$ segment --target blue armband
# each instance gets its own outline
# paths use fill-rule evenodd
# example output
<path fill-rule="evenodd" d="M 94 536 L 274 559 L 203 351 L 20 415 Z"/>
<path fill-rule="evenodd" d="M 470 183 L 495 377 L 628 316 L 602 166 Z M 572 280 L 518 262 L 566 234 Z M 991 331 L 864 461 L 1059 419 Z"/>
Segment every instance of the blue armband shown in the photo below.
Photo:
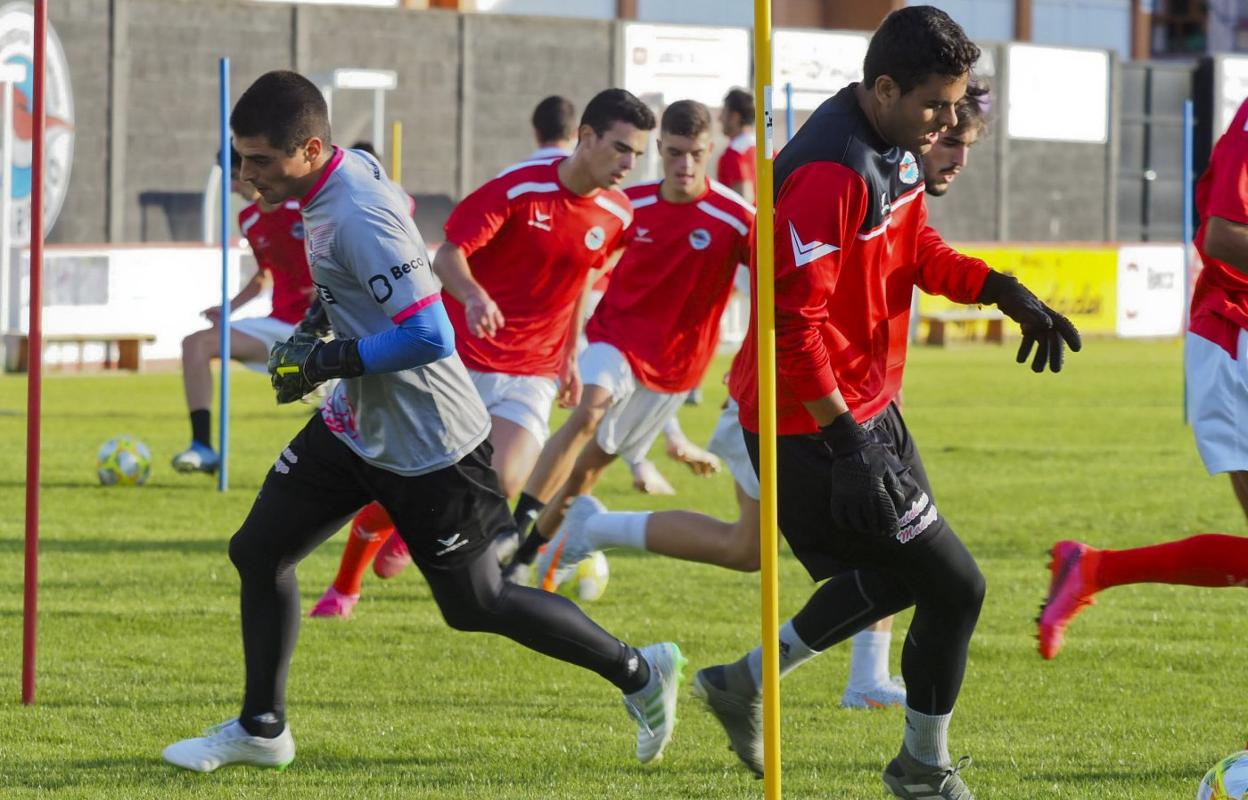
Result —
<path fill-rule="evenodd" d="M 454 331 L 443 304 L 440 299 L 421 309 L 390 330 L 360 339 L 358 343 L 359 354 L 364 366 L 365 375 L 399 371 L 425 365 L 450 356 L 454 351 Z"/>

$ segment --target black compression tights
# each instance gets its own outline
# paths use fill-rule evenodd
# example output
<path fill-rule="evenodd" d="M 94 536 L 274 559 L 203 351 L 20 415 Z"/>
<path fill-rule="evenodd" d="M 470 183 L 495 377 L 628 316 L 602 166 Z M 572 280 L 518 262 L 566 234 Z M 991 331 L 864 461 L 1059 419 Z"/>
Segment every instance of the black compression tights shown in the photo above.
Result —
<path fill-rule="evenodd" d="M 964 676 L 970 639 L 978 618 L 985 591 L 985 581 L 969 552 L 953 532 L 945 529 L 928 541 L 918 540 L 901 548 L 897 559 L 885 569 L 862 569 L 838 575 L 823 583 L 793 619 L 794 630 L 811 649 L 821 651 L 849 637 L 873 623 L 914 605 L 916 610 L 902 650 L 902 673 L 906 682 L 907 704 L 917 712 L 932 715 L 948 714 L 954 707 Z"/>
<path fill-rule="evenodd" d="M 241 577 L 241 611 L 246 673 L 246 685 L 242 716 L 244 723 L 270 711 L 277 717 L 277 733 L 285 712 L 285 683 L 300 624 L 299 591 L 295 572 L 297 563 L 345 522 L 340 518 L 329 524 L 312 525 L 287 503 L 281 503 L 282 514 L 274 514 L 278 492 L 266 489 L 237 534 L 231 539 L 229 553 Z M 636 659 L 636 651 L 599 627 L 568 599 L 544 591 L 516 586 L 502 581 L 494 553 L 487 547 L 473 560 L 453 570 L 422 569 L 447 623 L 457 630 L 499 633 L 543 654 L 595 671 L 624 691 L 634 691 L 644 685 L 649 670 Z"/>

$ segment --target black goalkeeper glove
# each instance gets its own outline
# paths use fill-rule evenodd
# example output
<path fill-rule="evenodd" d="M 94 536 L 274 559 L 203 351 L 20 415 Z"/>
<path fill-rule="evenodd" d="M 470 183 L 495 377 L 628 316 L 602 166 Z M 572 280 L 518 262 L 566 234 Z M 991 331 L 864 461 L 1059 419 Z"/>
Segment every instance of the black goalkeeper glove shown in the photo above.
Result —
<path fill-rule="evenodd" d="M 830 520 L 835 527 L 875 537 L 895 538 L 899 530 L 899 516 L 905 505 L 904 492 L 897 476 L 885 459 L 886 448 L 872 439 L 847 410 L 820 430 L 819 439 L 825 443 L 832 455 Z"/>
<path fill-rule="evenodd" d="M 1026 363 L 1035 345 L 1036 352 L 1030 368 L 1037 373 L 1042 373 L 1047 365 L 1054 374 L 1062 369 L 1064 357 L 1064 344 L 1074 352 L 1081 351 L 1081 338 L 1075 326 L 1064 316 L 1048 307 L 1015 278 L 995 271 L 990 270 L 977 301 L 982 304 L 995 304 L 1001 312 L 1020 324 L 1023 336 L 1017 355 L 1017 363 Z"/>
<path fill-rule="evenodd" d="M 365 372 L 358 350 L 358 339 L 344 339 L 325 342 L 308 333 L 297 332 L 284 343 L 274 344 L 267 363 L 272 385 L 276 391 L 278 404 L 294 402 L 313 390 L 319 384 L 329 379 L 358 377 Z"/>
<path fill-rule="evenodd" d="M 332 329 L 326 309 L 318 295 L 312 302 L 306 311 L 304 317 L 295 328 L 294 333 L 305 333 L 320 338 L 327 337 Z"/>

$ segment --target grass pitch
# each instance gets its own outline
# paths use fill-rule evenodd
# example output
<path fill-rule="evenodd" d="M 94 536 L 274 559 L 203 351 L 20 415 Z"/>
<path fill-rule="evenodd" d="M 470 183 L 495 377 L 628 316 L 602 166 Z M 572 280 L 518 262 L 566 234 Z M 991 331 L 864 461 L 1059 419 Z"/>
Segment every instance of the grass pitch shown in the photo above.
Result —
<path fill-rule="evenodd" d="M 684 693 L 676 735 L 661 765 L 644 769 L 632 758 L 634 727 L 608 683 L 494 637 L 447 630 L 415 570 L 385 583 L 368 576 L 353 620 L 305 621 L 289 684 L 289 713 L 300 756 L 286 773 L 231 768 L 209 776 L 181 772 L 160 761 L 161 747 L 237 714 L 242 678 L 236 577 L 225 548 L 271 462 L 311 410 L 275 406 L 265 379 L 239 371 L 235 380 L 230 493 L 218 495 L 214 480 L 173 474 L 167 461 L 189 439 L 178 374 L 53 376 L 46 379 L 38 706 L 19 705 L 25 381 L 0 376 L 0 570 L 0 798 L 758 798 L 763 787 L 738 766 L 715 722 Z M 1190 798 L 1207 767 L 1244 744 L 1244 592 L 1157 586 L 1115 588 L 1074 623 L 1066 648 L 1055 662 L 1042 662 L 1035 652 L 1033 618 L 1047 582 L 1045 549 L 1057 538 L 1074 537 L 1114 547 L 1136 546 L 1207 531 L 1244 532 L 1244 521 L 1225 479 L 1206 476 L 1182 420 L 1181 344 L 1091 341 L 1060 376 L 1038 376 L 1012 363 L 1013 350 L 981 346 L 913 352 L 905 396 L 907 416 L 933 480 L 940 508 L 977 556 L 990 587 L 951 732 L 952 755 L 972 754 L 976 764 L 964 774 L 978 798 L 1163 799 Z M 640 554 L 614 552 L 610 588 L 589 612 L 608 629 L 634 643 L 676 639 L 695 668 L 737 657 L 758 641 L 757 577 Z M 849 653 L 842 645 L 790 676 L 782 687 L 785 797 L 882 798 L 879 772 L 900 744 L 901 712 L 849 712 L 838 709 Z M 728 516 L 736 510 L 729 476 L 698 480 L 656 453 L 656 461 L 681 492 L 675 499 L 649 499 L 631 492 L 624 469 L 614 467 L 599 494 L 612 509 L 691 508 Z M 98 487 L 93 472 L 94 451 L 105 438 L 131 432 L 148 443 L 157 459 L 150 485 L 134 489 Z M 332 579 L 343 543 L 340 533 L 300 567 L 305 612 Z M 681 411 L 687 433 L 704 443 L 718 414 L 724 361 L 712 368 L 703 406 Z M 792 614 L 813 586 L 788 552 L 781 557 L 782 612 Z"/>

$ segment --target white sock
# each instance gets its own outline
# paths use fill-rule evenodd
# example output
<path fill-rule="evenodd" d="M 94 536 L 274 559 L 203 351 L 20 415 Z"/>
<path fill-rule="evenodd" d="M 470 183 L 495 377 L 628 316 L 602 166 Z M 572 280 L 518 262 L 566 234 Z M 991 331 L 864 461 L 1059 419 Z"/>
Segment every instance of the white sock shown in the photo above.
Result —
<path fill-rule="evenodd" d="M 791 619 L 782 626 L 779 633 L 780 647 L 779 659 L 780 663 L 780 677 L 782 678 L 794 669 L 822 652 L 814 650 L 802 640 L 795 631 Z M 762 649 L 760 645 L 747 655 L 747 663 L 756 688 L 761 688 L 762 678 Z"/>
<path fill-rule="evenodd" d="M 952 714 L 936 715 L 928 715 L 915 711 L 907 706 L 905 714 L 905 724 L 904 743 L 906 750 L 917 760 L 932 767 L 947 768 L 952 764 L 948 751 L 947 742 L 947 733 Z"/>
<path fill-rule="evenodd" d="M 852 653 L 848 688 L 853 691 L 866 692 L 889 682 L 889 652 L 891 641 L 891 631 L 880 631 L 864 630 L 852 637 Z"/>
<path fill-rule="evenodd" d="M 646 550 L 645 540 L 646 526 L 650 512 L 605 512 L 589 517 L 585 528 L 587 537 L 594 548 L 602 550 L 614 547 L 622 547 L 640 550 Z"/>

